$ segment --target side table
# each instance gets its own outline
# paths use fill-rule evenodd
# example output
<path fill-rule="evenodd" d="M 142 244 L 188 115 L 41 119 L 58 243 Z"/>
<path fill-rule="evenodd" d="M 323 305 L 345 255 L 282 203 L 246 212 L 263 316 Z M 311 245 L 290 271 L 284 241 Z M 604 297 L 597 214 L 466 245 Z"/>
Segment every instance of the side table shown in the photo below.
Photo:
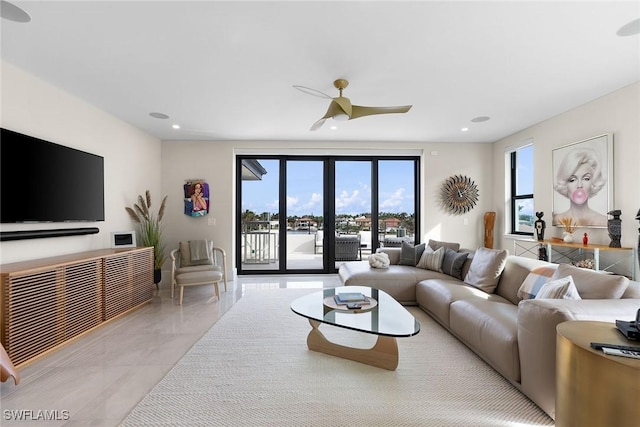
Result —
<path fill-rule="evenodd" d="M 640 360 L 626 357 L 604 355 L 603 351 L 591 349 L 590 342 L 597 342 L 624 345 L 640 345 L 640 342 L 629 341 L 617 331 L 614 323 L 590 321 L 569 321 L 557 325 L 556 382 L 556 427 L 574 426 L 579 427 L 597 426 L 636 427 L 640 418 Z"/>

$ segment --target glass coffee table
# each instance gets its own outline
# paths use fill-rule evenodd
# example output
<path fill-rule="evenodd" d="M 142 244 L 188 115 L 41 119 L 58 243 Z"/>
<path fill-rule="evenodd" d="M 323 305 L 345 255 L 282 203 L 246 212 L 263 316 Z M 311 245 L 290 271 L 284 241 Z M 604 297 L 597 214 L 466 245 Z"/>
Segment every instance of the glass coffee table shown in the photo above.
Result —
<path fill-rule="evenodd" d="M 308 349 L 390 370 L 396 370 L 399 359 L 398 348 L 396 338 L 416 335 L 420 330 L 420 324 L 410 312 L 384 291 L 369 287 L 355 286 L 348 286 L 321 290 L 297 299 L 291 303 L 291 310 L 295 313 L 308 319 L 312 328 L 307 337 Z M 345 346 L 329 341 L 318 328 L 322 323 L 356 331 L 377 335 L 377 340 L 373 347 L 367 349 Z M 336 304 L 333 297 L 340 293 L 353 293 L 360 292 L 369 299 L 369 304 L 363 304 L 362 309 L 348 309 L 344 306 Z"/>

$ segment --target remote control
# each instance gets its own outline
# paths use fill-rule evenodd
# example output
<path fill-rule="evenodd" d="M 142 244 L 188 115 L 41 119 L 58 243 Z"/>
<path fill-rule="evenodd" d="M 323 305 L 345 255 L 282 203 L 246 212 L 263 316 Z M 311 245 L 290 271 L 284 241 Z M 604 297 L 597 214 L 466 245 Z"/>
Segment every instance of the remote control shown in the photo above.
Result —
<path fill-rule="evenodd" d="M 605 354 L 619 356 L 628 357 L 638 359 L 640 359 L 640 351 L 634 351 L 615 349 L 610 348 L 606 347 L 603 347 L 602 350 Z"/>
<path fill-rule="evenodd" d="M 596 350 L 601 350 L 605 347 L 607 348 L 614 349 L 640 352 L 640 346 L 629 346 L 613 344 L 601 343 L 595 342 L 591 342 L 591 347 L 595 349 Z"/>

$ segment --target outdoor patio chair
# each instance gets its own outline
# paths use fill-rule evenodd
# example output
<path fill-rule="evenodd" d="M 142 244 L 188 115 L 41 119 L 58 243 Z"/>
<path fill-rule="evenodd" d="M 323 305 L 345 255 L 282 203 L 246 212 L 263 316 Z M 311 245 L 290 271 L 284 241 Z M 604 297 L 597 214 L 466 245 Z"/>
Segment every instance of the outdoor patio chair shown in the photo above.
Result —
<path fill-rule="evenodd" d="M 359 234 L 357 235 L 340 235 L 336 236 L 335 255 L 335 261 L 352 261 L 361 260 L 361 238 Z"/>

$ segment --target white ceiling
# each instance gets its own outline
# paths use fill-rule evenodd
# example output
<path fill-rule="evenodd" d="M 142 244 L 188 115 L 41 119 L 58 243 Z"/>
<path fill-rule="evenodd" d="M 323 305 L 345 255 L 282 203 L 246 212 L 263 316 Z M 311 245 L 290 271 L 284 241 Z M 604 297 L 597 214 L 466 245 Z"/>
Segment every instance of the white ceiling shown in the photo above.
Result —
<path fill-rule="evenodd" d="M 26 25 L 1 19 L 1 58 L 162 139 L 326 141 L 380 141 L 491 142 L 640 80 L 640 36 L 617 37 L 617 29 L 640 16 L 640 1 L 535 1 L 446 1 L 340 1 L 229 2 L 211 1 L 48 1 L 13 1 L 33 18 Z M 297 83 L 337 97 L 332 82 L 339 77 L 351 81 L 344 95 L 360 106 L 414 105 L 408 113 L 370 116 L 344 122 L 331 121 L 316 132 L 309 131 L 310 126 L 325 113 L 330 101 L 300 92 L 292 87 Z M 172 118 L 162 121 L 149 117 L 150 112 L 164 112 Z M 470 122 L 476 116 L 491 116 L 491 120 L 481 123 Z M 171 129 L 173 122 L 182 125 L 182 130 Z"/>

